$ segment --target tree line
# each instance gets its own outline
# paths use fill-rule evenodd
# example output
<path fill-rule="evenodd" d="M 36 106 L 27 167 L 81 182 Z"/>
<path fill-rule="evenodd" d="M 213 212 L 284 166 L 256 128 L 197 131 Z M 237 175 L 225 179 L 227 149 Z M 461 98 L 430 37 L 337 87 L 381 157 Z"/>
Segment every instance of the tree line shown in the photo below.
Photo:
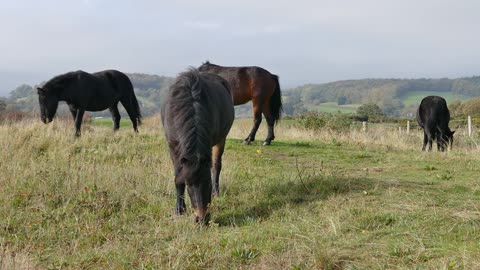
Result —
<path fill-rule="evenodd" d="M 444 93 L 451 93 L 468 97 L 480 97 L 480 76 L 467 78 L 451 79 L 369 79 L 340 81 L 322 84 L 307 84 L 291 89 L 282 89 L 284 114 L 290 116 L 302 114 L 325 102 L 334 102 L 339 105 L 352 104 L 376 104 L 385 115 L 392 116 L 403 116 L 405 105 L 402 98 L 409 93 L 417 91 L 429 91 L 436 92 L 440 95 Z M 160 104 L 165 93 L 173 82 L 174 78 L 170 77 L 137 73 L 128 74 L 132 82 L 144 116 L 152 115 L 159 112 Z M 0 111 L 20 111 L 28 113 L 38 110 L 38 101 L 35 89 L 37 85 L 32 86 L 24 84 L 11 91 L 7 99 L 0 99 Z M 451 105 L 453 113 L 458 114 L 470 113 L 480 107 L 480 99 L 470 102 L 455 101 Z M 252 116 L 252 109 L 250 104 L 236 106 L 236 117 Z M 108 116 L 109 112 L 101 112 L 93 114 L 97 116 Z M 60 107 L 60 113 L 67 112 L 66 108 Z"/>

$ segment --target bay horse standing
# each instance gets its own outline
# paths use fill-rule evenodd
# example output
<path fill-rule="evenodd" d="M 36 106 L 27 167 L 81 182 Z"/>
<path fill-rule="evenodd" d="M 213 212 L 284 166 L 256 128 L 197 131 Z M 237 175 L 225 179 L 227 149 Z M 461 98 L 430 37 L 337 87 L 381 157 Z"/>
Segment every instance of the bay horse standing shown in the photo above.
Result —
<path fill-rule="evenodd" d="M 64 101 L 67 103 L 74 120 L 76 130 L 75 134 L 77 137 L 81 134 L 80 130 L 83 117 L 85 111 L 101 111 L 108 108 L 111 112 L 114 124 L 114 131 L 118 130 L 121 117 L 117 107 L 119 102 L 123 105 L 128 114 L 133 125 L 134 132 L 138 132 L 137 126 L 141 123 L 141 115 L 139 105 L 135 95 L 132 84 L 128 77 L 122 72 L 114 70 L 107 70 L 94 73 L 89 73 L 82 71 L 71 72 L 57 76 L 46 82 L 44 86 L 37 88 L 41 115 L 41 119 L 44 123 L 48 123 L 52 121 L 56 113 L 59 101 Z"/>
<path fill-rule="evenodd" d="M 280 85 L 278 76 L 271 73 L 263 68 L 255 66 L 237 67 L 226 67 L 213 64 L 208 61 L 199 66 L 199 70 L 203 72 L 207 72 L 216 74 L 222 77 L 228 81 L 232 90 L 233 95 L 234 105 L 244 104 L 252 100 L 253 108 L 254 123 L 250 133 L 243 143 L 248 144 L 255 140 L 255 136 L 262 120 L 262 112 L 265 117 L 268 125 L 268 134 L 266 139 L 263 144 L 269 146 L 274 138 L 274 124 L 281 118 L 282 105 Z"/>
<path fill-rule="evenodd" d="M 184 194 L 187 188 L 195 215 L 195 221 L 208 223 L 209 217 L 208 209 L 212 196 L 219 193 L 219 177 L 226 138 L 234 119 L 234 110 L 232 98 L 228 82 L 222 78 L 214 74 L 200 72 L 196 69 L 192 69 L 179 75 L 170 89 L 161 107 L 161 117 L 164 130 L 175 172 L 175 181 L 177 197 L 176 208 L 177 214 L 183 214 L 186 209 Z"/>

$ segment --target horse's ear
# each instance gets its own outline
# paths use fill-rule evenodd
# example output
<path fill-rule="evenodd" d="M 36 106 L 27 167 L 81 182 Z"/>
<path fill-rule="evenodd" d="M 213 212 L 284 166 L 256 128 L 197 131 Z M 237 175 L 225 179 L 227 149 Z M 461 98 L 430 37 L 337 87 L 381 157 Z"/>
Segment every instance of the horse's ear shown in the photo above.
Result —
<path fill-rule="evenodd" d="M 46 92 L 46 90 L 40 87 L 37 87 L 37 93 L 40 94 L 45 94 Z"/>

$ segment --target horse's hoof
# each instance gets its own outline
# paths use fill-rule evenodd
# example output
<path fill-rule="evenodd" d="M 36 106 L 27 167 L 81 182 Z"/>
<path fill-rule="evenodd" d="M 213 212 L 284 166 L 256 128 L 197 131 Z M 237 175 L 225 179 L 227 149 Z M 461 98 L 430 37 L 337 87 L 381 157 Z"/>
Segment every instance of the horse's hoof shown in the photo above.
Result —
<path fill-rule="evenodd" d="M 175 210 L 175 214 L 178 215 L 183 215 L 185 213 L 186 209 L 184 208 L 180 208 L 176 207 Z"/>
<path fill-rule="evenodd" d="M 243 140 L 243 145 L 250 145 L 251 141 L 245 140 L 244 142 Z"/>
<path fill-rule="evenodd" d="M 265 141 L 263 144 L 263 146 L 271 145 L 271 142 L 269 141 Z"/>

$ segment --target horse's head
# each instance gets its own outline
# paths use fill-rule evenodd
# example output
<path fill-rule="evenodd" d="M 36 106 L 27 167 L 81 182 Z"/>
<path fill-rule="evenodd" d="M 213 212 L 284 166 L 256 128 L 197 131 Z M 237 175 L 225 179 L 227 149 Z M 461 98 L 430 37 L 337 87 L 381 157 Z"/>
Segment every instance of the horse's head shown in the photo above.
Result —
<path fill-rule="evenodd" d="M 438 140 L 437 138 L 437 141 L 439 141 L 440 150 L 444 151 L 448 148 L 447 147 L 451 150 L 452 148 L 454 139 L 453 136 L 455 132 L 456 131 L 451 131 L 448 127 L 447 129 L 442 135 L 442 137 Z"/>
<path fill-rule="evenodd" d="M 211 160 L 210 158 L 203 158 L 198 161 L 193 162 L 189 160 L 183 159 L 181 160 L 182 166 L 182 171 L 190 198 L 195 215 L 195 222 L 200 223 L 202 222 L 206 224 L 209 222 L 210 216 L 208 209 L 211 202 L 212 192 L 212 181 L 210 168 Z"/>
<path fill-rule="evenodd" d="M 46 124 L 52 121 L 56 113 L 58 105 L 58 100 L 57 96 L 53 93 L 52 94 L 52 90 L 44 87 L 38 87 L 37 90 L 38 95 L 39 99 L 39 103 L 41 116 L 41 120 Z"/>
<path fill-rule="evenodd" d="M 446 140 L 445 140 L 449 146 L 450 150 L 452 149 L 454 139 L 453 136 L 455 132 L 456 131 L 452 131 L 449 129 L 447 129 L 446 134 L 444 136 Z"/>

